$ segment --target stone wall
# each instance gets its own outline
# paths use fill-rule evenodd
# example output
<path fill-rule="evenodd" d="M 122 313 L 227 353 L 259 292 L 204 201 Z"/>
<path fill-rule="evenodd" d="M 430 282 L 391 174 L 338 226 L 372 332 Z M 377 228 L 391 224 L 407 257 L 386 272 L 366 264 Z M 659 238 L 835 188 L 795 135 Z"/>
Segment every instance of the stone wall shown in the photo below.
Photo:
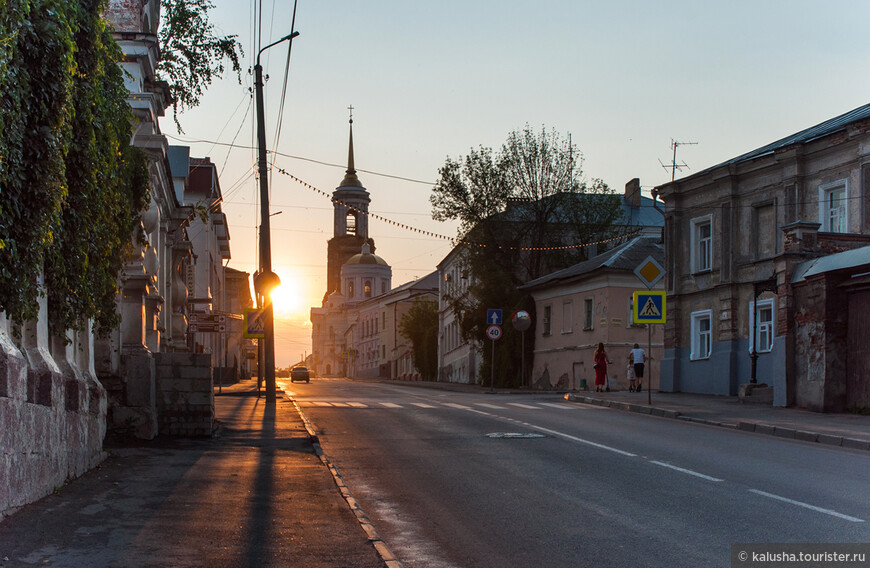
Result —
<path fill-rule="evenodd" d="M 160 435 L 191 437 L 212 435 L 215 423 L 211 354 L 201 354 L 177 352 L 164 352 L 156 354 L 158 426 Z"/>
<path fill-rule="evenodd" d="M 5 319 L 0 316 L 0 392 L 0 520 L 27 504 L 39 500 L 69 480 L 77 477 L 99 464 L 106 456 L 102 449 L 106 428 L 106 392 L 88 369 L 83 370 L 73 361 L 60 359 L 60 365 L 44 346 L 18 349 L 5 330 Z"/>

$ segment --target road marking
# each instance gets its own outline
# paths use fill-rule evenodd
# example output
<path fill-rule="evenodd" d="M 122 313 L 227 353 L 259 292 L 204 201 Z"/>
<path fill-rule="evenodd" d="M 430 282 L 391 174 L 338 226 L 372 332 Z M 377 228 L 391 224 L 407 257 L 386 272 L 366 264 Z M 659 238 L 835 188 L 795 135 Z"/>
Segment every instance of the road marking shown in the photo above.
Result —
<path fill-rule="evenodd" d="M 580 408 L 579 406 L 556 403 L 541 402 L 540 405 L 555 408 L 569 410 L 574 410 Z"/>
<path fill-rule="evenodd" d="M 526 423 L 521 423 L 530 428 L 565 439 L 581 443 L 594 447 L 623 455 L 629 457 L 636 457 L 636 454 L 631 453 L 608 446 L 590 441 L 557 431 L 534 425 Z"/>
<path fill-rule="evenodd" d="M 332 403 L 328 402 L 318 401 L 313 401 L 309 402 L 304 402 L 300 403 L 302 404 L 321 407 L 329 407 L 333 406 Z"/>
<path fill-rule="evenodd" d="M 866 522 L 862 519 L 858 518 L 815 506 L 805 503 L 780 496 L 765 492 L 753 489 L 749 489 L 750 492 L 759 495 L 809 509 L 818 512 L 826 514 L 852 522 Z"/>
<path fill-rule="evenodd" d="M 367 405 L 359 402 L 347 402 L 346 404 L 351 407 L 358 408 L 367 408 Z"/>
<path fill-rule="evenodd" d="M 520 403 L 515 403 L 509 402 L 508 405 L 521 408 L 528 409 L 532 409 L 536 410 L 541 409 L 538 407 L 524 404 Z"/>
<path fill-rule="evenodd" d="M 652 460 L 649 461 L 652 463 L 664 467 L 687 474 L 691 475 L 710 481 L 717 482 L 721 482 L 725 480 L 713 477 L 703 474 L 687 469 L 679 467 L 663 462 Z"/>
<path fill-rule="evenodd" d="M 381 405 L 387 408 L 402 408 L 402 406 L 394 403 L 384 402 L 380 402 Z"/>
<path fill-rule="evenodd" d="M 487 408 L 499 410 L 504 410 L 504 407 L 499 406 L 486 403 L 475 403 L 476 406 L 486 407 Z"/>
<path fill-rule="evenodd" d="M 435 408 L 435 406 L 423 403 L 410 403 L 413 405 L 422 408 Z"/>
<path fill-rule="evenodd" d="M 472 410 L 472 408 L 471 407 L 455 403 L 444 403 L 444 405 L 450 407 L 458 409 L 467 410 Z"/>

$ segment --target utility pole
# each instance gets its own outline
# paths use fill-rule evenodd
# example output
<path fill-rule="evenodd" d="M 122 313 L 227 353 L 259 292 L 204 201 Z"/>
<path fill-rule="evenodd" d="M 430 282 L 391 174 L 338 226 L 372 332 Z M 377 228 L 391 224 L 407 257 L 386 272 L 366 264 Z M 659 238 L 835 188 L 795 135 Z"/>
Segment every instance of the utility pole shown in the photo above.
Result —
<path fill-rule="evenodd" d="M 262 52 L 286 40 L 291 40 L 300 34 L 297 30 L 289 34 L 259 50 L 254 68 L 255 74 L 255 92 L 257 119 L 258 157 L 258 170 L 260 191 L 261 213 L 259 264 L 258 274 L 255 278 L 255 288 L 263 299 L 264 320 L 263 357 L 261 364 L 264 370 L 267 403 L 276 403 L 275 353 L 273 308 L 270 291 L 280 284 L 278 276 L 272 271 L 271 260 L 271 247 L 266 140 L 265 135 L 262 68 L 260 58 Z"/>

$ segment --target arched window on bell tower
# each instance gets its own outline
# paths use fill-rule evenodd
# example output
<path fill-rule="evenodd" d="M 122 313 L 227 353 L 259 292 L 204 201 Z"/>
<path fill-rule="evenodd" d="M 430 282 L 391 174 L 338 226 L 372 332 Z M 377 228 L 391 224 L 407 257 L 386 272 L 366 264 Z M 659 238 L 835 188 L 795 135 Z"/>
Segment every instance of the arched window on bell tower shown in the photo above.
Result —
<path fill-rule="evenodd" d="M 356 213 L 350 210 L 346 215 L 346 235 L 357 235 L 357 220 Z"/>

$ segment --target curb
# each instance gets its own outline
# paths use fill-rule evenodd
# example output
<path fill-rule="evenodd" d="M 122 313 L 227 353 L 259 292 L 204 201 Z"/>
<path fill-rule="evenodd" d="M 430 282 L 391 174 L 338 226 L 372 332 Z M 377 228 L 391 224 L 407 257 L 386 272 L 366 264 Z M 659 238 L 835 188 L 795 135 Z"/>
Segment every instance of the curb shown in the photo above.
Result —
<path fill-rule="evenodd" d="M 302 420 L 309 437 L 315 449 L 315 453 L 330 472 L 341 494 L 356 517 L 362 529 L 366 534 L 369 540 L 384 563 L 386 568 L 402 568 L 402 564 L 392 553 L 384 541 L 379 535 L 370 520 L 354 497 L 337 468 L 332 464 L 324 453 L 317 434 L 312 424 L 294 398 L 287 396 L 288 402 L 291 402 Z"/>
<path fill-rule="evenodd" d="M 870 440 L 866 440 L 783 427 L 759 422 L 751 422 L 741 421 L 736 423 L 710 420 L 695 417 L 671 410 L 640 404 L 601 399 L 588 396 L 569 394 L 564 395 L 565 400 L 626 411 L 680 420 L 688 422 L 737 430 L 808 442 L 860 450 L 870 451 Z"/>

